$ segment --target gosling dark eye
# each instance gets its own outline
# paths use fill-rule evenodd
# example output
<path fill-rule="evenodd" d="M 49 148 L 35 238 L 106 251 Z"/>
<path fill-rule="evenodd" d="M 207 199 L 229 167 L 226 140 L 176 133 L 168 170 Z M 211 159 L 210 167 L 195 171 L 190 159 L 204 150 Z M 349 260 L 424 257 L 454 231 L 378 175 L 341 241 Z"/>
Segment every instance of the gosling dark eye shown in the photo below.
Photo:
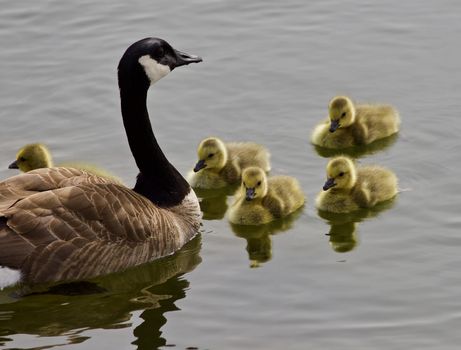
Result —
<path fill-rule="evenodd" d="M 212 153 L 208 155 L 208 158 L 211 158 L 215 155 Z"/>
<path fill-rule="evenodd" d="M 339 177 L 343 177 L 344 176 L 344 172 L 340 172 L 339 175 Z"/>
<path fill-rule="evenodd" d="M 19 161 L 23 162 L 27 160 L 25 159 L 27 158 L 21 157 L 20 156 Z"/>
<path fill-rule="evenodd" d="M 346 112 L 344 112 L 341 114 L 341 118 L 344 118 L 346 116 Z"/>
<path fill-rule="evenodd" d="M 258 181 L 257 186 L 260 186 L 261 185 L 261 181 Z"/>

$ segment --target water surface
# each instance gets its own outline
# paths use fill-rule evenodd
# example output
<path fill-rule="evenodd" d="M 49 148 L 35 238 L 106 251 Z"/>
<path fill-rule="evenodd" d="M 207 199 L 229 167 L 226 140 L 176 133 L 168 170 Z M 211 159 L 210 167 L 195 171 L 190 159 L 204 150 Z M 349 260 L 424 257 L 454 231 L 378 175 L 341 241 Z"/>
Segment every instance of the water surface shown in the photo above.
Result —
<path fill-rule="evenodd" d="M 461 81 L 461 51 L 457 42 L 461 32 L 461 4 L 456 1 L 300 1 L 242 1 L 196 0 L 180 3 L 168 1 L 82 1 L 77 4 L 53 0 L 35 1 L 3 1 L 0 16 L 0 106 L 0 179 L 16 173 L 7 169 L 20 145 L 40 140 L 52 149 L 56 162 L 81 161 L 96 163 L 119 176 L 128 184 L 134 184 L 136 169 L 125 138 L 119 108 L 115 66 L 129 43 L 149 35 L 167 39 L 177 49 L 203 56 L 205 62 L 176 70 L 150 90 L 148 105 L 156 135 L 169 160 L 184 174 L 196 163 L 195 147 L 201 139 L 214 134 L 227 141 L 249 140 L 265 144 L 272 153 L 273 174 L 287 174 L 298 177 L 309 199 L 305 207 L 288 220 L 253 230 L 232 227 L 223 216 L 232 198 L 210 196 L 201 236 L 177 255 L 151 264 L 79 285 L 39 290 L 25 297 L 13 288 L 0 293 L 0 343 L 4 348 L 123 349 L 187 348 L 212 349 L 458 349 L 460 341 L 461 309 L 460 201 L 461 127 L 459 121 Z M 380 163 L 395 171 L 405 192 L 380 209 L 348 217 L 321 217 L 314 207 L 314 199 L 324 183 L 326 155 L 309 144 L 309 135 L 315 124 L 326 115 L 329 98 L 344 93 L 359 101 L 391 103 L 399 110 L 403 124 L 399 136 L 381 148 L 360 153 L 360 164 Z"/>

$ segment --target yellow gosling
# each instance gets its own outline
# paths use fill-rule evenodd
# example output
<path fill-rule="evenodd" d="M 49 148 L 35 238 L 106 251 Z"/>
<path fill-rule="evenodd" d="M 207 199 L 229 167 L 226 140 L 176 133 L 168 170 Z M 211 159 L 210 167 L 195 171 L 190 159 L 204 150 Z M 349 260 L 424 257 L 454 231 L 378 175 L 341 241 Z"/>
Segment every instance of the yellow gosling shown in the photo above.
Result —
<path fill-rule="evenodd" d="M 379 166 L 367 166 L 356 168 L 355 164 L 349 157 L 342 156 L 331 159 L 327 166 L 327 180 L 323 187 L 323 191 L 318 194 L 316 201 L 316 205 L 319 210 L 338 213 L 344 213 L 354 211 L 363 208 L 370 208 L 379 203 L 393 198 L 398 193 L 397 184 L 397 178 L 394 173 L 387 169 Z"/>
<path fill-rule="evenodd" d="M 243 171 L 241 187 L 237 192 L 235 200 L 229 210 L 229 221 L 234 224 L 247 225 L 255 225 L 264 224 L 286 216 L 298 209 L 304 204 L 305 198 L 298 181 L 294 178 L 287 176 L 278 176 L 267 178 L 265 171 L 257 167 L 249 167 Z"/>
<path fill-rule="evenodd" d="M 38 143 L 26 145 L 19 150 L 16 156 L 16 160 L 8 166 L 11 169 L 18 169 L 23 172 L 29 172 L 29 171 L 41 168 L 50 168 L 54 166 L 51 154 L 48 148 L 44 144 Z M 74 162 L 62 164 L 60 166 L 70 167 L 86 171 L 90 173 L 112 179 L 121 182 L 121 180 L 108 172 L 93 165 L 81 163 Z"/>
<path fill-rule="evenodd" d="M 34 144 L 29 144 L 23 147 L 17 152 L 16 156 L 16 160 L 9 165 L 9 169 L 18 169 L 23 172 L 27 172 L 36 169 L 53 167 L 51 155 L 48 149 L 45 145 L 38 143 Z"/>
<path fill-rule="evenodd" d="M 337 96 L 332 99 L 329 104 L 329 118 L 316 126 L 311 137 L 311 142 L 315 145 L 322 147 L 337 149 L 369 144 L 375 141 L 399 132 L 400 120 L 398 113 L 395 108 L 389 105 L 354 105 L 350 98 L 343 96 Z"/>
<path fill-rule="evenodd" d="M 246 168 L 252 166 L 257 166 L 261 168 L 266 172 L 270 171 L 270 154 L 264 147 L 258 144 L 249 142 L 233 143 L 226 143 L 215 137 L 211 137 L 203 140 L 199 145 L 197 150 L 198 160 L 193 170 L 188 175 L 188 180 L 191 186 L 195 188 L 210 189 L 220 188 L 240 182 L 242 171 Z"/>

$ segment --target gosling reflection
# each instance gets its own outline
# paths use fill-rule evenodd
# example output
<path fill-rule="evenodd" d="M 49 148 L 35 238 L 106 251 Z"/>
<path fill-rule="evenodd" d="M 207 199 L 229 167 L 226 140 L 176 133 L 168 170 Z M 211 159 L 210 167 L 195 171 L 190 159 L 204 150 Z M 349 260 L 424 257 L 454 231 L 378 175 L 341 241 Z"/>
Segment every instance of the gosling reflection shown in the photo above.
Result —
<path fill-rule="evenodd" d="M 223 219 L 228 209 L 227 198 L 235 192 L 239 185 L 229 186 L 225 188 L 215 190 L 199 189 L 194 189 L 196 194 L 199 199 L 201 211 L 202 211 L 204 220 L 218 220 Z"/>
<path fill-rule="evenodd" d="M 93 329 L 132 328 L 132 312 L 136 310 L 144 310 L 141 315 L 142 323 L 134 329 L 134 339 L 127 339 L 127 343 L 120 348 L 128 347 L 130 343 L 136 344 L 138 349 L 154 349 L 167 345 L 166 339 L 162 337 L 161 329 L 167 321 L 165 313 L 178 310 L 175 305 L 176 301 L 185 297 L 190 283 L 185 279 L 184 274 L 193 270 L 201 261 L 199 254 L 201 243 L 201 237 L 197 237 L 172 256 L 119 273 L 100 277 L 87 282 L 55 286 L 36 286 L 25 295 L 25 290 L 7 290 L 0 292 L 0 343 L 0 347 L 8 345 L 13 348 L 23 347 L 14 343 L 15 334 L 29 334 L 43 337 L 59 337 L 55 339 L 49 338 L 50 342 L 60 342 L 55 344 L 50 344 L 47 348 L 63 346 L 63 336 L 66 336 L 67 344 L 84 342 L 89 338 L 85 331 Z M 22 294 L 22 297 L 15 298 L 10 295 Z"/>
<path fill-rule="evenodd" d="M 340 253 L 344 253 L 353 250 L 356 246 L 358 242 L 356 231 L 356 222 L 348 222 L 341 224 L 335 224 L 331 223 L 331 227 L 329 233 L 328 233 L 330 245 L 334 251 Z"/>
<path fill-rule="evenodd" d="M 371 155 L 383 150 L 390 148 L 398 139 L 398 134 L 394 134 L 390 136 L 376 141 L 371 144 L 340 149 L 333 149 L 321 147 L 322 146 L 313 145 L 315 150 L 319 156 L 326 158 L 330 158 L 336 156 L 342 155 L 346 155 L 352 158 L 356 159 L 365 156 Z"/>
<path fill-rule="evenodd" d="M 325 219 L 330 226 L 329 232 L 325 235 L 329 237 L 329 244 L 334 251 L 338 253 L 344 253 L 352 251 L 358 246 L 359 242 L 357 231 L 358 223 L 366 219 L 371 219 L 378 216 L 382 212 L 387 210 L 393 207 L 395 203 L 395 198 L 388 201 L 383 202 L 370 209 L 364 209 L 356 212 L 340 214 L 318 210 L 318 213 L 321 218 Z"/>
<path fill-rule="evenodd" d="M 251 268 L 256 268 L 272 259 L 272 241 L 271 236 L 288 230 L 292 228 L 295 222 L 300 216 L 302 212 L 302 207 L 295 212 L 285 218 L 273 221 L 267 224 L 261 225 L 239 225 L 230 223 L 231 228 L 235 235 L 246 240 L 247 242 L 246 250 L 247 250 Z"/>
<path fill-rule="evenodd" d="M 272 241 L 270 236 L 272 229 L 265 227 L 265 229 L 258 230 L 253 232 L 244 232 L 244 228 L 248 228 L 248 226 L 240 226 L 236 228 L 237 225 L 231 224 L 233 230 L 235 234 L 239 237 L 246 239 L 247 243 L 246 248 L 250 262 L 250 267 L 255 268 L 260 266 L 268 261 L 272 258 Z M 243 231 L 239 231 L 241 227 Z"/>

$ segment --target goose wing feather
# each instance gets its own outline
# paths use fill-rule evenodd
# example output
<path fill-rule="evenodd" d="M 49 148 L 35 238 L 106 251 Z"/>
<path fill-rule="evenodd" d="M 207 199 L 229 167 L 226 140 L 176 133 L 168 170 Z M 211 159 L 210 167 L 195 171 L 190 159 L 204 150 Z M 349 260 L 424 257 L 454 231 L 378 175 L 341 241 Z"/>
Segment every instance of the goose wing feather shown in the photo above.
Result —
<path fill-rule="evenodd" d="M 24 279 L 30 282 L 77 279 L 85 278 L 120 270 L 146 262 L 173 253 L 196 234 L 197 229 L 187 217 L 176 215 L 175 208 L 165 209 L 157 207 L 144 197 L 117 183 L 79 170 L 66 168 L 51 168 L 37 170 L 8 179 L 0 184 L 0 239 L 2 246 L 9 248 L 0 250 L 0 265 L 21 269 Z"/>

